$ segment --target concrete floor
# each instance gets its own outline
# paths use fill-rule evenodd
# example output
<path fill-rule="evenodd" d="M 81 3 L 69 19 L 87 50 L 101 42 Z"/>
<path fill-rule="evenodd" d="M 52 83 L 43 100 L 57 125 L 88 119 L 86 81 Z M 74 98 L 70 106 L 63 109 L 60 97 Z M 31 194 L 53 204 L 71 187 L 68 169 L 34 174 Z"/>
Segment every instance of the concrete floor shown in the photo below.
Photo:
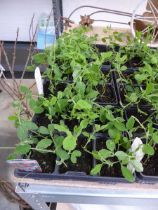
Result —
<path fill-rule="evenodd" d="M 16 134 L 15 129 L 11 122 L 8 121 L 8 116 L 12 114 L 11 101 L 12 101 L 8 94 L 1 92 L 0 95 L 0 147 L 4 147 L 15 146 L 13 145 L 17 142 L 17 138 Z M 1 149 L 0 152 L 0 177 L 5 178 L 3 179 L 8 180 L 8 166 L 5 161 L 11 150 Z M 9 210 L 7 209 L 15 210 L 19 210 L 19 208 L 17 204 L 9 203 L 11 202 L 7 201 L 5 197 L 0 193 L 0 210 Z"/>

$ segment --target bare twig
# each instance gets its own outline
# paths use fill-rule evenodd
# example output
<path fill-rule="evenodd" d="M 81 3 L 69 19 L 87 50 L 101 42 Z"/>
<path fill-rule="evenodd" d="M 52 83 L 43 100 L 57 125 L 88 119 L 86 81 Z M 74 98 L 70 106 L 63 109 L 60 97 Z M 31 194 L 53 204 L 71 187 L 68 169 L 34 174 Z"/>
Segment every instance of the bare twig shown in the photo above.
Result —
<path fill-rule="evenodd" d="M 7 66 L 11 74 L 12 74 L 11 68 L 8 58 L 7 54 L 3 46 L 4 44 L 1 40 L 0 45 L 1 51 L 4 55 Z"/>
<path fill-rule="evenodd" d="M 31 38 L 31 34 L 30 33 L 31 33 L 31 29 L 33 26 L 34 18 L 34 14 L 31 20 L 31 23 L 29 28 L 30 41 L 30 45 L 28 50 L 28 54 L 24 68 L 22 74 L 19 85 L 21 85 L 21 83 L 24 77 L 27 67 L 32 55 L 33 51 L 33 44 L 35 40 L 35 38 L 37 31 L 38 26 L 37 24 L 33 35 Z"/>
<path fill-rule="evenodd" d="M 19 35 L 19 29 L 18 27 L 17 32 L 16 39 L 14 45 L 13 53 L 12 62 L 11 70 L 13 73 L 13 79 L 14 83 L 13 81 L 13 86 L 14 90 L 16 87 L 18 91 L 18 85 L 15 80 L 14 70 L 16 58 L 16 48 Z"/>
<path fill-rule="evenodd" d="M 18 88 L 18 85 L 15 79 L 14 72 L 12 69 L 11 65 L 10 65 L 8 57 L 6 52 L 4 48 L 3 42 L 0 42 L 0 46 L 3 54 L 8 68 L 11 74 L 13 81 L 16 85 Z"/>
<path fill-rule="evenodd" d="M 35 14 L 34 13 L 31 19 L 31 22 L 29 28 L 29 37 L 30 43 L 32 41 L 33 33 L 33 27 Z"/>
<path fill-rule="evenodd" d="M 15 99 L 15 98 L 13 93 L 9 93 L 11 92 L 7 89 L 6 84 L 6 82 L 4 85 L 2 79 L 0 79 L 0 83 L 2 88 L 3 88 L 3 90 L 7 92 L 14 101 Z"/>

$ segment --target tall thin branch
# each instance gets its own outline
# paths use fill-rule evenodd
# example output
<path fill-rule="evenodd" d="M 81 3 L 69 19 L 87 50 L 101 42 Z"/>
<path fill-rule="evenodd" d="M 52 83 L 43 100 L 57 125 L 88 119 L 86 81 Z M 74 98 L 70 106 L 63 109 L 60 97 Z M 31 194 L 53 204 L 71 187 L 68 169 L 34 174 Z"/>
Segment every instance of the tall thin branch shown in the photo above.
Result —
<path fill-rule="evenodd" d="M 12 68 L 9 62 L 9 61 L 6 51 L 5 51 L 3 42 L 0 42 L 0 46 L 2 50 L 2 52 L 4 56 L 7 66 L 10 72 L 14 83 L 18 86 L 17 82 L 16 82 L 14 74 L 14 70 L 12 70 Z"/>
<path fill-rule="evenodd" d="M 11 69 L 13 73 L 14 78 L 13 76 L 14 83 L 13 81 L 13 86 L 14 90 L 16 87 L 18 91 L 18 85 L 15 81 L 14 69 L 15 65 L 16 57 L 16 48 L 19 35 L 19 29 L 18 27 L 17 32 L 16 39 L 14 45 L 13 51 L 12 62 Z"/>
<path fill-rule="evenodd" d="M 23 79 L 28 65 L 32 55 L 33 51 L 33 45 L 34 47 L 33 43 L 35 42 L 35 38 L 37 31 L 38 26 L 36 24 L 36 27 L 33 35 L 31 38 L 31 28 L 33 27 L 34 19 L 35 16 L 33 14 L 33 17 L 32 17 L 29 29 L 30 43 L 28 51 L 28 54 L 25 64 L 22 74 L 20 81 L 20 85 L 19 83 L 20 86 Z"/>

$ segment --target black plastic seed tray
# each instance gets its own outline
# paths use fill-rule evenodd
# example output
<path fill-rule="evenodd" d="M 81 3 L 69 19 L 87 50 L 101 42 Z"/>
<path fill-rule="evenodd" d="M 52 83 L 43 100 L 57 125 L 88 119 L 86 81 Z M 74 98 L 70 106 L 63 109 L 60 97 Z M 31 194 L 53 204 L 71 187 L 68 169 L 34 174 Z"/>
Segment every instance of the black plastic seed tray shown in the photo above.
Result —
<path fill-rule="evenodd" d="M 115 175 L 109 176 L 104 175 L 108 169 L 109 168 L 104 168 L 103 172 L 102 170 L 100 176 L 99 174 L 95 176 L 87 175 L 85 172 L 81 171 L 73 171 L 67 170 L 67 171 L 63 173 L 61 169 L 62 166 L 56 165 L 55 166 L 53 173 L 45 173 L 31 172 L 27 172 L 16 169 L 15 172 L 14 171 L 16 177 L 20 177 L 21 178 L 25 177 L 26 178 L 30 178 L 38 180 L 70 180 L 83 181 L 98 182 L 119 183 L 125 183 L 129 182 L 127 181 L 120 175 L 117 177 L 113 176 Z M 103 145 L 98 144 L 99 141 L 105 141 L 105 137 L 106 138 L 108 137 L 104 134 L 98 134 L 95 141 L 94 140 L 91 149 L 95 150 L 94 151 L 98 149 L 99 151 Z M 91 156 L 91 167 L 95 167 L 95 166 L 97 163 L 95 159 Z M 84 164 L 84 160 L 83 162 L 80 164 Z M 86 162 L 88 161 L 86 160 L 85 160 Z"/>
<path fill-rule="evenodd" d="M 116 71 L 113 71 L 113 75 L 115 87 L 118 100 L 119 104 L 125 106 L 128 104 L 128 103 L 125 98 L 125 88 L 126 84 L 121 83 L 116 80 L 118 80 L 118 76 Z M 138 107 L 140 107 L 144 109 L 153 109 L 152 105 L 144 101 L 141 101 L 138 105 Z M 145 86 L 143 85 L 139 86 L 138 84 L 133 84 L 133 87 L 136 88 L 145 88 Z M 134 106 L 135 108 L 136 105 L 137 104 L 133 105 L 132 106 Z M 130 73 L 128 72 L 130 75 L 131 73 L 130 71 Z M 132 105 L 129 105 L 130 108 L 131 106 Z"/>
<path fill-rule="evenodd" d="M 146 183 L 152 183 L 150 184 L 158 183 L 158 176 L 152 176 L 146 175 L 142 173 L 137 173 L 137 177 L 139 181 Z"/>

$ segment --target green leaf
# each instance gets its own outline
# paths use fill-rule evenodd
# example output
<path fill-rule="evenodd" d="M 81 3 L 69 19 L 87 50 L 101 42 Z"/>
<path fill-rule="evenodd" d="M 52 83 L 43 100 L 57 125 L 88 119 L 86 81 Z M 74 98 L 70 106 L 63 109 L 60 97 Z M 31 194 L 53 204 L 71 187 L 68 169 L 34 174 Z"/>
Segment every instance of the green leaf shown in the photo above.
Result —
<path fill-rule="evenodd" d="M 88 99 L 93 99 L 94 100 L 98 95 L 98 91 L 94 91 L 94 90 L 90 92 L 86 95 L 87 100 Z"/>
<path fill-rule="evenodd" d="M 52 106 L 56 104 L 57 100 L 57 97 L 53 96 L 52 97 L 50 101 L 50 103 Z"/>
<path fill-rule="evenodd" d="M 55 136 L 54 139 L 54 141 L 56 149 L 57 149 L 61 148 L 63 144 L 64 136 Z"/>
<path fill-rule="evenodd" d="M 86 86 L 83 82 L 79 81 L 76 85 L 76 89 L 78 90 L 81 95 L 83 95 L 85 91 Z"/>
<path fill-rule="evenodd" d="M 70 131 L 69 130 L 66 126 L 62 125 L 54 124 L 54 129 L 58 130 L 60 132 L 64 132 L 68 134 L 69 136 Z"/>
<path fill-rule="evenodd" d="M 109 130 L 108 128 L 108 134 L 110 137 L 110 138 L 114 139 L 116 136 L 118 132 L 118 130 L 114 128 L 110 128 Z"/>
<path fill-rule="evenodd" d="M 42 107 L 38 106 L 34 107 L 32 110 L 37 114 L 39 114 L 43 112 L 44 110 Z"/>
<path fill-rule="evenodd" d="M 114 139 L 113 139 L 115 144 L 118 144 L 122 136 L 122 132 L 118 131 L 115 133 Z"/>
<path fill-rule="evenodd" d="M 126 129 L 124 123 L 121 122 L 117 120 L 117 122 L 115 119 L 114 124 L 114 126 L 120 131 L 126 131 Z"/>
<path fill-rule="evenodd" d="M 124 177 L 130 182 L 134 182 L 135 180 L 134 176 L 133 175 L 129 169 L 127 167 L 121 166 L 121 170 Z"/>
<path fill-rule="evenodd" d="M 146 145 L 143 145 L 143 152 L 148 155 L 154 155 L 154 151 L 153 147 L 148 144 L 144 144 Z"/>
<path fill-rule="evenodd" d="M 137 102 L 138 98 L 137 94 L 134 92 L 135 93 L 131 93 L 130 98 L 129 96 L 130 101 L 134 103 Z"/>
<path fill-rule="evenodd" d="M 69 155 L 66 151 L 60 148 L 61 149 L 57 149 L 56 152 L 57 156 L 60 157 L 60 158 L 62 162 L 69 159 L 70 156 Z"/>
<path fill-rule="evenodd" d="M 102 166 L 102 164 L 98 164 L 91 170 L 90 174 L 92 175 L 96 175 L 100 173 Z"/>
<path fill-rule="evenodd" d="M 7 156 L 7 160 L 12 160 L 17 158 L 18 154 L 17 154 L 14 152 L 12 153 Z"/>
<path fill-rule="evenodd" d="M 32 58 L 36 63 L 37 64 L 45 64 L 46 62 L 46 57 L 45 53 L 39 53 L 34 55 L 33 54 Z"/>
<path fill-rule="evenodd" d="M 44 126 L 40 126 L 38 130 L 39 133 L 47 135 L 48 133 L 49 135 L 49 130 L 45 127 Z"/>
<path fill-rule="evenodd" d="M 13 116 L 9 116 L 8 119 L 8 120 L 13 121 L 15 121 L 19 118 L 17 116 L 11 115 Z"/>
<path fill-rule="evenodd" d="M 28 130 L 22 128 L 24 127 L 20 126 L 17 128 L 17 134 L 18 138 L 22 141 L 26 140 L 28 136 Z"/>
<path fill-rule="evenodd" d="M 127 67 L 125 66 L 121 66 L 121 71 L 123 71 L 127 70 Z"/>
<path fill-rule="evenodd" d="M 113 140 L 107 140 L 106 143 L 107 149 L 111 150 L 109 151 L 114 151 L 116 147 L 116 146 Z"/>
<path fill-rule="evenodd" d="M 136 73 L 135 78 L 139 83 L 141 83 L 145 80 L 146 80 L 148 76 L 145 74 L 137 74 Z"/>
<path fill-rule="evenodd" d="M 155 143 L 158 144 L 158 132 L 154 132 L 156 133 L 153 133 L 152 138 Z"/>
<path fill-rule="evenodd" d="M 71 155 L 71 159 L 72 163 L 77 163 L 77 158 L 81 156 L 81 152 L 77 150 L 74 150 Z"/>
<path fill-rule="evenodd" d="M 15 100 L 12 102 L 12 106 L 15 107 L 19 107 L 21 104 L 21 102 L 17 100 Z"/>
<path fill-rule="evenodd" d="M 146 87 L 146 91 L 145 89 L 146 94 L 149 94 L 153 92 L 153 87 L 154 87 L 153 83 L 148 83 Z"/>
<path fill-rule="evenodd" d="M 115 153 L 116 157 L 120 160 L 118 161 L 123 161 L 128 159 L 128 155 L 124 152 L 122 151 L 118 151 Z"/>
<path fill-rule="evenodd" d="M 50 134 L 54 129 L 54 125 L 53 124 L 49 124 L 48 126 L 48 130 Z"/>
<path fill-rule="evenodd" d="M 85 119 L 81 121 L 80 126 L 82 129 L 85 129 L 87 126 L 89 122 L 88 119 Z"/>
<path fill-rule="evenodd" d="M 45 149 L 49 147 L 52 143 L 52 140 L 50 139 L 42 139 L 41 142 L 40 140 L 36 146 L 37 149 Z"/>
<path fill-rule="evenodd" d="M 107 61 L 105 60 L 110 59 L 113 54 L 113 52 L 111 51 L 107 52 L 102 52 L 101 55 L 102 62 Z"/>
<path fill-rule="evenodd" d="M 24 145 L 17 145 L 15 151 L 16 154 L 21 155 L 27 154 L 31 149 L 31 146 L 28 144 Z"/>
<path fill-rule="evenodd" d="M 100 156 L 97 151 L 92 151 L 92 153 L 93 157 L 97 160 L 100 160 Z"/>
<path fill-rule="evenodd" d="M 28 87 L 21 85 L 19 89 L 21 93 L 27 94 L 32 92 L 30 90 Z"/>
<path fill-rule="evenodd" d="M 106 114 L 106 118 L 110 121 L 114 121 L 115 119 L 115 118 L 111 111 L 109 109 Z"/>
<path fill-rule="evenodd" d="M 31 66 L 27 66 L 26 69 L 28 71 L 34 71 L 36 67 L 35 65 L 29 65 Z"/>
<path fill-rule="evenodd" d="M 75 109 L 81 110 L 84 109 L 82 110 L 86 109 L 84 110 L 90 110 L 92 107 L 92 105 L 88 102 L 84 100 L 82 100 L 82 99 L 78 101 L 74 106 Z"/>
<path fill-rule="evenodd" d="M 151 63 L 153 64 L 157 64 L 158 62 L 158 61 L 157 57 L 153 56 L 151 58 Z"/>
<path fill-rule="evenodd" d="M 101 159 L 105 159 L 111 156 L 112 152 L 111 154 L 111 151 L 105 149 L 101 149 L 98 153 L 98 155 L 99 155 Z"/>
<path fill-rule="evenodd" d="M 44 110 L 40 103 L 38 102 L 40 101 L 37 101 L 31 98 L 29 101 L 29 105 L 32 110 L 36 113 L 39 114 L 43 112 Z"/>
<path fill-rule="evenodd" d="M 31 130 L 29 131 L 33 130 L 37 130 L 38 128 L 38 126 L 34 123 L 31 121 L 23 121 L 20 126 L 25 130 L 27 131 Z"/>
<path fill-rule="evenodd" d="M 55 111 L 58 111 L 60 113 L 64 111 L 66 108 L 68 104 L 68 103 L 67 99 L 58 99 L 57 103 L 58 107 L 58 110 Z"/>
<path fill-rule="evenodd" d="M 63 144 L 63 148 L 68 151 L 70 151 L 74 150 L 77 144 L 76 142 L 76 138 L 74 136 L 70 135 L 69 135 L 64 139 Z"/>
<path fill-rule="evenodd" d="M 62 91 L 58 91 L 57 97 L 58 99 L 62 99 L 63 97 L 63 92 Z"/>
<path fill-rule="evenodd" d="M 126 124 L 126 128 L 129 130 L 130 130 L 134 127 L 135 121 L 135 119 L 131 116 L 128 120 Z"/>

